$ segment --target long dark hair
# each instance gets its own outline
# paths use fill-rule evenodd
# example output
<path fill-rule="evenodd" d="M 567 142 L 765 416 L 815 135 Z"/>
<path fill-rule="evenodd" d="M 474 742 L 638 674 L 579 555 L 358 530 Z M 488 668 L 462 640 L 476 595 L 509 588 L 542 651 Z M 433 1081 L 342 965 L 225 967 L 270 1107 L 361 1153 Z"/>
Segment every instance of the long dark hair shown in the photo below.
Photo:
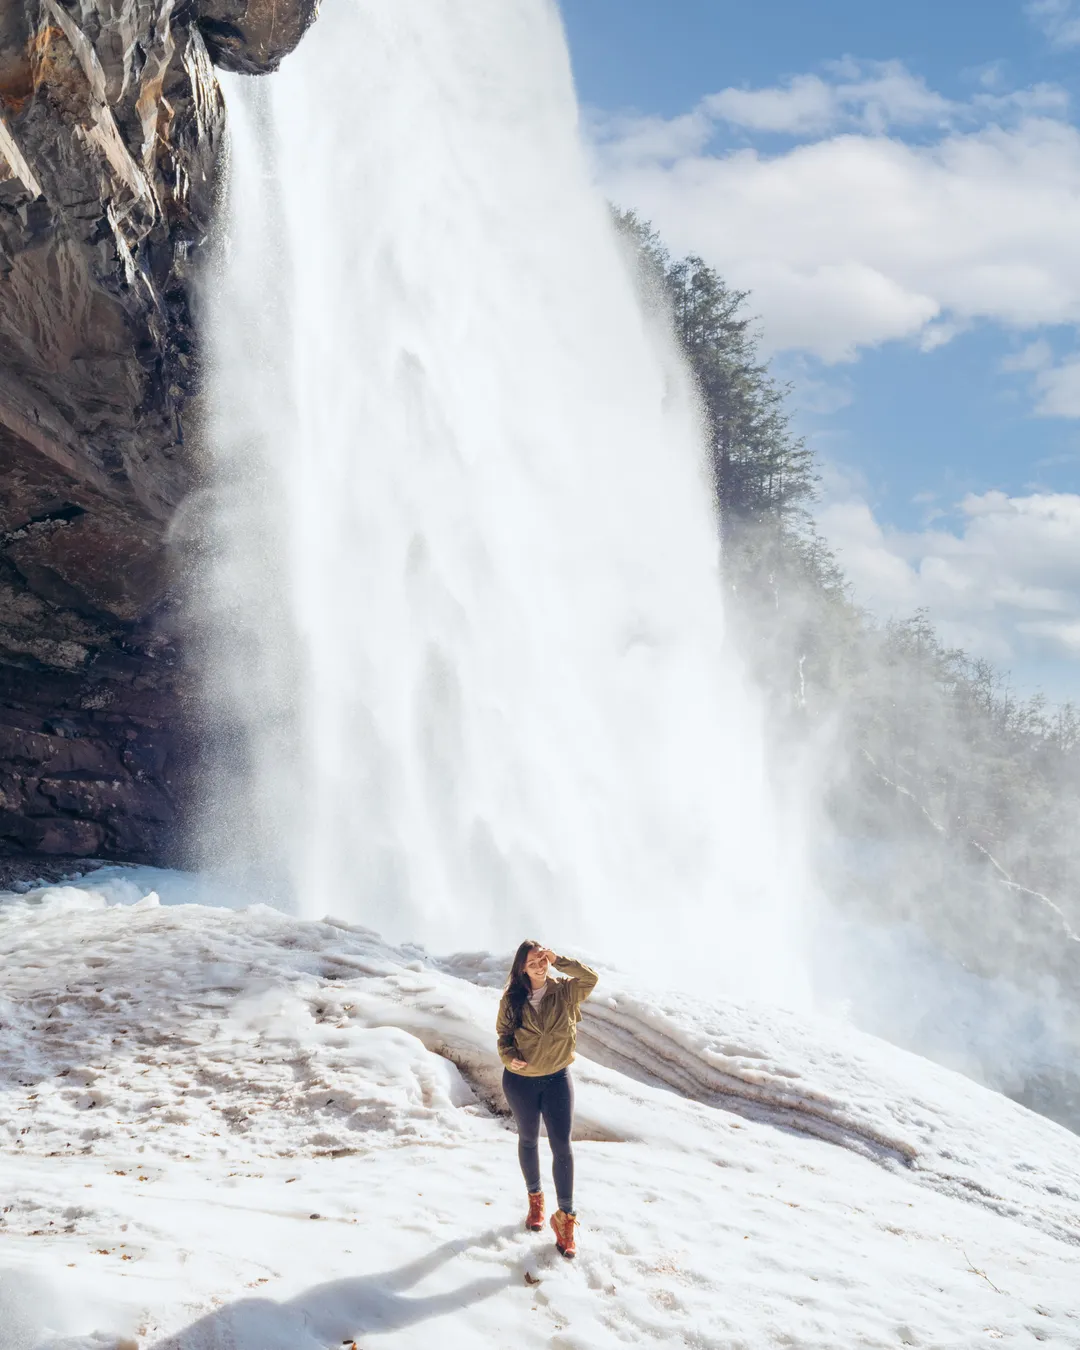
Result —
<path fill-rule="evenodd" d="M 506 984 L 505 989 L 512 1015 L 514 1029 L 521 1027 L 524 1005 L 532 990 L 531 982 L 525 971 L 525 964 L 531 951 L 542 950 L 542 944 L 534 940 L 525 940 L 520 945 L 515 955 Z"/>

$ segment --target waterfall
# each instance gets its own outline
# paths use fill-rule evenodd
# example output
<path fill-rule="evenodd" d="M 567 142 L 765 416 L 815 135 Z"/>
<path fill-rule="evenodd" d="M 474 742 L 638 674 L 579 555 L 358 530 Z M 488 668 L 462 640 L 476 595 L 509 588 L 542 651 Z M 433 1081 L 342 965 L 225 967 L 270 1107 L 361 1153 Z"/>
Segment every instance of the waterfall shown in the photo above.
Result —
<path fill-rule="evenodd" d="M 759 706 L 725 640 L 716 525 L 693 389 L 669 336 L 645 311 L 589 169 L 559 13 L 547 0 L 325 0 L 319 21 L 274 78 L 226 78 L 232 151 L 224 248 L 207 303 L 212 362 L 205 517 L 210 543 L 198 600 L 207 662 L 207 725 L 215 756 L 203 837 L 211 863 L 242 868 L 266 896 L 314 918 L 329 913 L 441 950 L 509 945 L 526 936 L 766 998 L 797 998 L 801 872 L 796 841 L 782 835 L 768 784 Z"/>

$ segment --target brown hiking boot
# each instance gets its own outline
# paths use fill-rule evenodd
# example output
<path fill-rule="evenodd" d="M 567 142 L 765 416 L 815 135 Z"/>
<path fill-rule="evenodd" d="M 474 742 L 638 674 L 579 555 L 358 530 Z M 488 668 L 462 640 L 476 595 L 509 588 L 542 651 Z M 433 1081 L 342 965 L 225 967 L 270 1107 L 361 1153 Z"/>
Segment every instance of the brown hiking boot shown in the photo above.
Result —
<path fill-rule="evenodd" d="M 576 1233 L 577 1221 L 576 1216 L 565 1212 L 560 1209 L 552 1217 L 550 1222 L 555 1234 L 557 1250 L 566 1258 L 572 1258 L 576 1256 Z"/>
<path fill-rule="evenodd" d="M 542 1230 L 545 1214 L 545 1206 L 544 1193 L 542 1192 L 529 1193 L 529 1210 L 525 1225 L 528 1230 L 538 1232 Z"/>

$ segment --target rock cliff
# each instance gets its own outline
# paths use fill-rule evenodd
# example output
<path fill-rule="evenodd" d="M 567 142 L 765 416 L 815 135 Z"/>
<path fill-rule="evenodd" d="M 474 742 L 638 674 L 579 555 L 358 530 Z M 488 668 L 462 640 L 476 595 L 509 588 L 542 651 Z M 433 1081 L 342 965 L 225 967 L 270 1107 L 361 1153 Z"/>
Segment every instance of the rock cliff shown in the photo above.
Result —
<path fill-rule="evenodd" d="M 164 861 L 171 856 L 190 772 L 191 723 L 174 624 L 166 536 L 175 511 L 193 484 L 194 467 L 183 436 L 185 407 L 198 382 L 198 358 L 189 297 L 196 255 L 208 233 L 224 136 L 224 106 L 212 65 L 253 74 L 273 70 L 314 18 L 316 0 L 2 0 L 0 7 L 0 852 Z"/>

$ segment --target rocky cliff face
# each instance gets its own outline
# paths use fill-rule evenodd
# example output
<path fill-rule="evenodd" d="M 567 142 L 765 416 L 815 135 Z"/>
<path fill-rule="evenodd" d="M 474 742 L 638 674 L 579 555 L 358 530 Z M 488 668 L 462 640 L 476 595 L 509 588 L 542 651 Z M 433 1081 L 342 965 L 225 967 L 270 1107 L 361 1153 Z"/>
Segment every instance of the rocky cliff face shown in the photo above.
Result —
<path fill-rule="evenodd" d="M 180 655 L 170 616 L 172 586 L 165 544 L 171 519 L 192 485 L 194 469 L 184 439 L 184 411 L 199 374 L 189 295 L 195 256 L 209 229 L 224 134 L 224 108 L 212 63 L 248 73 L 272 71 L 314 18 L 316 0 L 0 0 L 0 851 L 160 860 L 170 857 L 189 772 L 191 736 Z"/>

